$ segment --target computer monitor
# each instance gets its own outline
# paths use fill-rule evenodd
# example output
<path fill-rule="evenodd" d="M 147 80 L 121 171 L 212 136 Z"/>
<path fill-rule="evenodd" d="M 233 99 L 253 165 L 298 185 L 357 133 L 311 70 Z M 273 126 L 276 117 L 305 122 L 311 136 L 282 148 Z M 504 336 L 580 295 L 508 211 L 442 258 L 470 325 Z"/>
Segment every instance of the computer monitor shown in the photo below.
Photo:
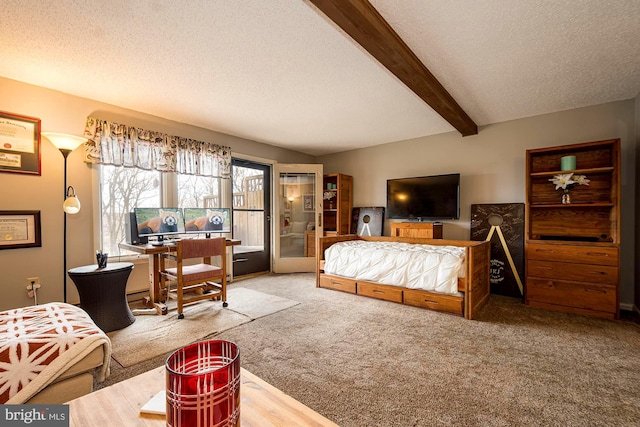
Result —
<path fill-rule="evenodd" d="M 231 233 L 231 216 L 229 208 L 184 208 L 185 233 L 205 233 L 208 235 L 211 233 Z"/>
<path fill-rule="evenodd" d="M 185 234 L 183 211 L 179 208 L 134 208 L 134 212 L 137 224 L 138 236 L 143 237 L 157 236 L 158 241 L 162 241 L 164 236 L 181 234 Z"/>

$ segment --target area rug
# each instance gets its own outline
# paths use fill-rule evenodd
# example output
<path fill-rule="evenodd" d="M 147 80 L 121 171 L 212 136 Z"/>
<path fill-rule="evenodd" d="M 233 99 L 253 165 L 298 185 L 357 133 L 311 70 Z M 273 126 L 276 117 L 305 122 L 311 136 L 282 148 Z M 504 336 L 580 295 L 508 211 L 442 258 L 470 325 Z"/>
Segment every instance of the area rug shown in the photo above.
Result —
<path fill-rule="evenodd" d="M 178 319 L 175 309 L 175 301 L 169 302 L 169 311 L 167 315 L 146 315 L 138 316 L 133 324 L 123 329 L 109 333 L 112 344 L 112 358 L 125 368 L 168 352 L 204 338 L 230 329 L 299 304 L 299 302 L 253 290 L 242 288 L 231 288 L 227 293 L 228 308 L 223 308 L 221 301 L 204 301 L 184 307 L 184 319 Z"/>

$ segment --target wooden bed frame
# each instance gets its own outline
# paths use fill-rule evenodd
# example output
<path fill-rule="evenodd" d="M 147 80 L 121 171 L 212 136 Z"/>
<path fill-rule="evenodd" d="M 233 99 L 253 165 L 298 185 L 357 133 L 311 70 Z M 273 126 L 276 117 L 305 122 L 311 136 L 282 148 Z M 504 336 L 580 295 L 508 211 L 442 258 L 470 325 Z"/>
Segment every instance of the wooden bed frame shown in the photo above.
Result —
<path fill-rule="evenodd" d="M 490 242 L 469 241 L 379 236 L 336 235 L 317 239 L 316 256 L 317 263 L 316 270 L 316 286 L 362 295 L 463 316 L 467 319 L 472 319 L 475 315 L 488 301 L 490 293 Z M 421 290 L 356 280 L 324 273 L 324 254 L 326 249 L 335 243 L 353 240 L 402 242 L 407 243 L 465 247 L 466 266 L 465 277 L 459 279 L 458 290 L 464 295 L 456 296 L 442 294 Z"/>

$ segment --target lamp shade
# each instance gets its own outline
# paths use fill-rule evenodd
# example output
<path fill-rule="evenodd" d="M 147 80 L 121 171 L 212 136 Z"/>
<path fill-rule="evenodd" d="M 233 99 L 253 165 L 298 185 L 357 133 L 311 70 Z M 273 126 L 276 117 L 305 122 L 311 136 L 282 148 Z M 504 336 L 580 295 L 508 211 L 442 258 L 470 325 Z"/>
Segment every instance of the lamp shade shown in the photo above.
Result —
<path fill-rule="evenodd" d="M 69 186 L 67 190 L 67 196 L 63 204 L 63 210 L 68 214 L 75 214 L 79 212 L 81 207 L 80 201 L 76 195 L 73 187 Z"/>
<path fill-rule="evenodd" d="M 48 132 L 43 132 L 40 134 L 50 140 L 55 147 L 61 150 L 68 150 L 72 151 L 84 143 L 87 142 L 87 138 L 82 137 L 78 136 L 60 133 Z"/>

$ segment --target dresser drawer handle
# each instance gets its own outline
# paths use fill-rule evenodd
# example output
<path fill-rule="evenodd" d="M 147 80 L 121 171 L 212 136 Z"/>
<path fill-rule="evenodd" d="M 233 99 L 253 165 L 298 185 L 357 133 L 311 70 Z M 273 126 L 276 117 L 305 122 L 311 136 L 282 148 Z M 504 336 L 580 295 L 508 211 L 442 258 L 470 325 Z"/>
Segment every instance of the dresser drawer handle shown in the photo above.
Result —
<path fill-rule="evenodd" d="M 569 252 L 556 249 L 535 249 L 535 252 L 538 253 L 546 254 L 563 255 L 567 255 L 571 254 Z"/>
<path fill-rule="evenodd" d="M 607 292 L 606 290 L 602 289 L 585 288 L 585 292 L 598 293 L 606 294 Z"/>
<path fill-rule="evenodd" d="M 587 252 L 586 255 L 589 256 L 607 257 L 609 257 L 609 254 L 605 253 L 597 252 Z"/>
<path fill-rule="evenodd" d="M 373 292 L 374 293 L 384 294 L 385 292 L 383 291 L 374 289 Z"/>

